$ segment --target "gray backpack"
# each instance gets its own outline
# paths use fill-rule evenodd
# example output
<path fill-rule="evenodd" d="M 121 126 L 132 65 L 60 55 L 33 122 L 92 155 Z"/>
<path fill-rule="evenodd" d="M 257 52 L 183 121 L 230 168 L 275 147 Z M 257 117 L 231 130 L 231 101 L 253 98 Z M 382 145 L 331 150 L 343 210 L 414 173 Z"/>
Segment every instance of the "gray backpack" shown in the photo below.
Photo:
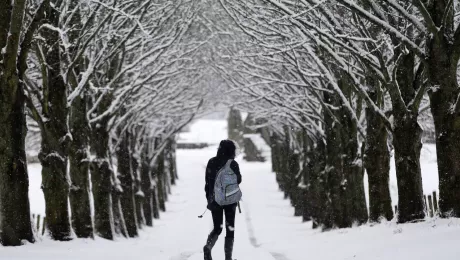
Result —
<path fill-rule="evenodd" d="M 215 202 L 221 206 L 223 206 L 238 203 L 242 197 L 242 193 L 239 187 L 238 182 L 237 175 L 233 171 L 230 166 L 233 160 L 231 159 L 227 161 L 224 167 L 221 168 L 217 174 L 214 189 L 214 196 Z"/>

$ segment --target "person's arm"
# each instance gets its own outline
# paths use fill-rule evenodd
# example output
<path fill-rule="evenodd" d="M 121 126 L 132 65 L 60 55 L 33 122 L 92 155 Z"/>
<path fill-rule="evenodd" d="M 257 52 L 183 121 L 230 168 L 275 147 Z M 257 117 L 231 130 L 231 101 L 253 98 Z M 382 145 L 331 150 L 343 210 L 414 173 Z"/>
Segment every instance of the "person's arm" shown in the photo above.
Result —
<path fill-rule="evenodd" d="M 209 200 L 210 187 L 210 177 L 211 171 L 210 166 L 211 160 L 209 160 L 206 168 L 205 179 L 205 189 L 206 199 Z"/>
<path fill-rule="evenodd" d="M 238 183 L 239 185 L 242 181 L 242 178 L 239 167 L 238 163 L 235 161 L 233 161 L 231 165 L 231 168 L 237 176 Z"/>

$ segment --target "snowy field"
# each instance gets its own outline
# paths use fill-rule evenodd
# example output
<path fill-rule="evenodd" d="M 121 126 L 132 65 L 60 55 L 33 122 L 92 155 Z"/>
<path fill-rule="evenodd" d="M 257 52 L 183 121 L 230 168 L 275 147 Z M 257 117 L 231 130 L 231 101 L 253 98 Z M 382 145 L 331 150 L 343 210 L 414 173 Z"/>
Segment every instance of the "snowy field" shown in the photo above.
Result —
<path fill-rule="evenodd" d="M 361 227 L 334 231 L 323 233 L 311 229 L 311 223 L 302 223 L 301 218 L 293 217 L 294 210 L 279 191 L 269 162 L 263 163 L 251 163 L 243 162 L 240 155 L 239 161 L 243 179 L 242 189 L 243 191 L 242 214 L 237 213 L 235 247 L 234 258 L 241 260 L 340 260 L 350 259 L 371 260 L 383 259 L 394 260 L 422 260 L 435 259 L 452 260 L 460 258 L 460 220 L 456 219 L 447 220 L 429 219 L 425 223 L 399 225 L 389 222 L 374 226 L 366 225 Z M 117 238 L 114 242 L 101 239 L 91 240 L 75 240 L 71 242 L 54 242 L 42 236 L 37 243 L 17 248 L 8 248 L 0 247 L 0 259 L 32 259 L 36 260 L 65 259 L 75 259 L 96 260 L 104 259 L 167 260 L 203 260 L 202 248 L 212 225 L 211 215 L 207 212 L 203 219 L 196 218 L 205 210 L 206 202 L 204 192 L 204 174 L 207 160 L 215 154 L 217 147 L 213 146 L 200 150 L 178 150 L 178 163 L 179 181 L 173 192 L 167 205 L 167 212 L 161 215 L 161 220 L 155 221 L 153 228 L 144 228 L 139 239 L 131 239 Z M 191 132 L 180 134 L 181 141 L 217 143 L 227 135 L 225 121 L 199 120 L 191 128 Z M 437 178 L 434 146 L 424 146 L 422 158 L 422 166 L 425 192 L 428 193 L 437 188 Z M 40 165 L 30 165 L 30 188 L 31 208 L 33 213 L 44 213 L 44 204 L 43 195 L 40 189 Z M 223 260 L 223 238 L 226 234 L 222 234 L 213 251 L 214 260 Z M 393 166 L 391 188 L 393 200 L 397 193 Z"/>

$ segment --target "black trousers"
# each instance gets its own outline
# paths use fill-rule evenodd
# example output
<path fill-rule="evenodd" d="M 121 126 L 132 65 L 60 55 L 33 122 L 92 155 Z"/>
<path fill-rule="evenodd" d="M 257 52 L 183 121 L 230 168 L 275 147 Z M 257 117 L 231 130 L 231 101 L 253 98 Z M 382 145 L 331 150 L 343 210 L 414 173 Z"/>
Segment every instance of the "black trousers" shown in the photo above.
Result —
<path fill-rule="evenodd" d="M 237 204 L 233 204 L 231 205 L 224 206 L 222 207 L 218 207 L 212 211 L 212 213 L 213 223 L 214 227 L 211 233 L 211 235 L 215 236 L 219 236 L 222 233 L 223 229 L 223 217 L 225 213 L 225 217 L 226 223 L 225 221 L 226 233 L 226 238 L 234 238 L 235 223 L 235 219 Z"/>

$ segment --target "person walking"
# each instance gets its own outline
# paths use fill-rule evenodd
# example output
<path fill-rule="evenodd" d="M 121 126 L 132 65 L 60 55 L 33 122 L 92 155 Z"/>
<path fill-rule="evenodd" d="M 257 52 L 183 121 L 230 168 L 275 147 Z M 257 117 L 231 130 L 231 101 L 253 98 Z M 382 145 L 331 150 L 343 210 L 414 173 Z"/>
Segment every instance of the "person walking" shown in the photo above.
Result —
<path fill-rule="evenodd" d="M 212 260 L 211 251 L 223 230 L 223 218 L 225 214 L 225 223 L 226 233 L 224 250 L 225 252 L 225 260 L 232 260 L 233 247 L 234 243 L 235 221 L 236 209 L 238 205 L 238 202 L 221 206 L 216 201 L 216 196 L 214 189 L 216 181 L 220 171 L 226 167 L 232 170 L 230 172 L 236 175 L 237 183 L 240 184 L 242 179 L 238 164 L 235 160 L 236 150 L 236 146 L 234 142 L 230 140 L 221 140 L 216 157 L 211 158 L 208 163 L 206 169 L 205 186 L 206 198 L 208 203 L 207 208 L 212 212 L 213 228 L 207 239 L 206 244 L 203 249 L 204 255 L 204 260 Z M 239 201 L 241 194 L 238 185 L 234 185 L 238 188 L 233 191 L 227 192 L 224 196 L 230 196 L 236 193 L 235 191 L 240 193 L 237 199 Z"/>

